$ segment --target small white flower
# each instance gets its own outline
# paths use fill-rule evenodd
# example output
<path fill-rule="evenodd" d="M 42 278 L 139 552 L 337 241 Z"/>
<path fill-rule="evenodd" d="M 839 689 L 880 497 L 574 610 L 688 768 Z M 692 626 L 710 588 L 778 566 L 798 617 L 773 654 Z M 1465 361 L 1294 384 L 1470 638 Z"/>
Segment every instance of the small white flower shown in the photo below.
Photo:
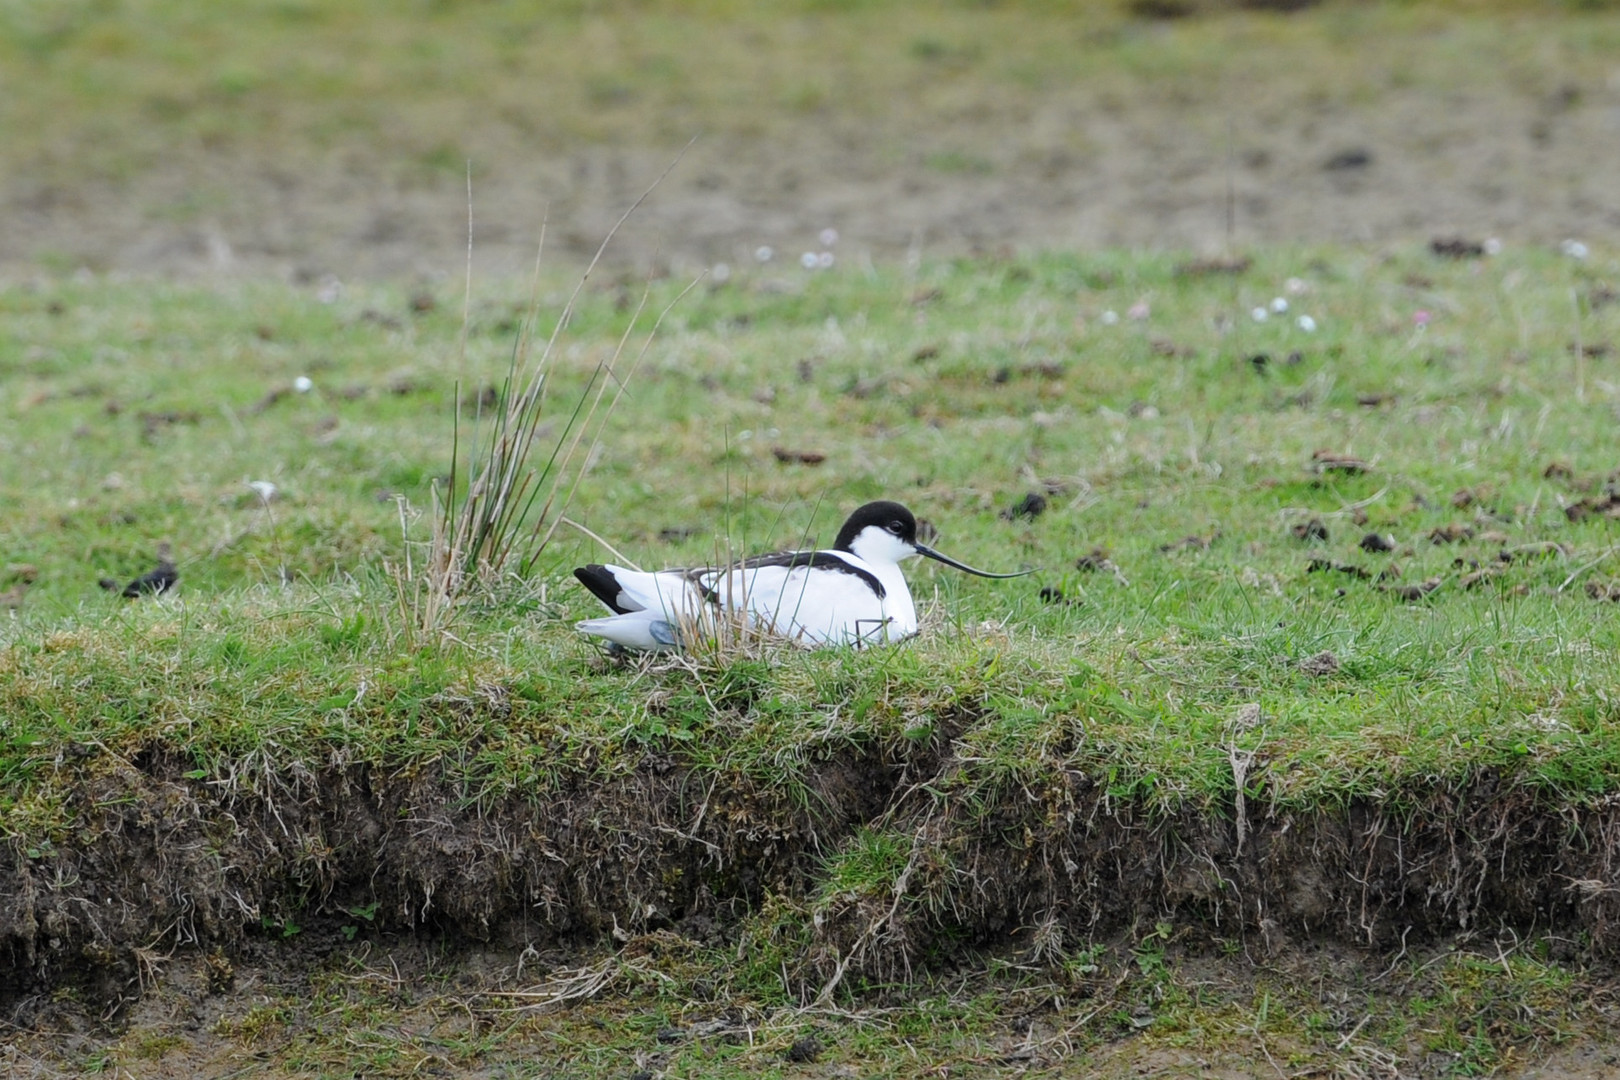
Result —
<path fill-rule="evenodd" d="M 1115 311 L 1111 310 L 1105 310 L 1100 317 L 1100 321 L 1106 325 L 1114 325 L 1118 323 L 1119 317 Z"/>
<path fill-rule="evenodd" d="M 1586 259 L 1590 253 L 1588 246 L 1582 242 L 1572 239 L 1566 239 L 1560 245 L 1559 252 L 1576 259 Z"/>
<path fill-rule="evenodd" d="M 1269 312 L 1264 306 L 1257 306 L 1252 310 L 1251 315 L 1254 321 L 1259 322 L 1265 322 L 1269 317 Z"/>
<path fill-rule="evenodd" d="M 1498 254 L 1502 251 L 1503 247 L 1502 241 L 1498 238 L 1494 237 L 1490 237 L 1485 240 L 1483 244 L 1483 248 L 1486 254 L 1493 256 Z"/>
<path fill-rule="evenodd" d="M 1313 333 L 1317 328 L 1317 324 L 1313 317 L 1307 314 L 1301 314 L 1297 320 L 1297 325 L 1300 330 L 1307 333 Z"/>
<path fill-rule="evenodd" d="M 816 258 L 816 264 L 819 269 L 830 269 L 834 264 L 835 258 L 832 252 L 828 251 L 822 251 Z"/>
<path fill-rule="evenodd" d="M 1285 291 L 1291 295 L 1302 295 L 1307 291 L 1308 287 L 1306 283 L 1303 279 L 1296 277 L 1289 277 L 1285 283 Z"/>
<path fill-rule="evenodd" d="M 731 275 L 731 269 L 727 263 L 718 263 L 711 269 L 711 278 L 717 284 L 723 284 L 728 281 Z"/>
<path fill-rule="evenodd" d="M 838 231 L 834 228 L 829 227 L 823 229 L 819 234 L 818 238 L 823 247 L 830 247 L 836 244 L 839 238 Z"/>
<path fill-rule="evenodd" d="M 754 256 L 757 262 L 763 263 L 768 262 L 773 258 L 774 252 L 773 248 L 767 245 L 761 245 L 755 249 Z"/>
<path fill-rule="evenodd" d="M 1283 297 L 1279 296 L 1272 300 L 1270 306 L 1271 311 L 1278 314 L 1285 313 L 1289 308 L 1289 302 Z"/>
<path fill-rule="evenodd" d="M 294 379 L 293 384 L 294 389 L 299 393 L 307 393 L 311 391 L 314 385 L 312 381 L 308 376 L 300 375 Z"/>
<path fill-rule="evenodd" d="M 802 267 L 806 269 L 815 269 L 818 262 L 818 258 L 815 252 L 806 252 L 801 255 L 800 262 Z"/>
<path fill-rule="evenodd" d="M 248 481 L 247 486 L 251 489 L 266 503 L 275 497 L 278 489 L 274 483 L 264 480 Z"/>

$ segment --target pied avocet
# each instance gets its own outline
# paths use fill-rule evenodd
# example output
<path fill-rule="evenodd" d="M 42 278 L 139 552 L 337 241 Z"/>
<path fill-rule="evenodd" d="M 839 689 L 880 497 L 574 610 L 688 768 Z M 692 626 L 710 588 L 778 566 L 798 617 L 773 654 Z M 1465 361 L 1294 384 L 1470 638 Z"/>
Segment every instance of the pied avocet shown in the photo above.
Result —
<path fill-rule="evenodd" d="M 898 563 L 918 554 L 983 578 L 1012 578 L 1035 572 L 993 573 L 975 569 L 918 542 L 916 517 L 905 507 L 889 500 L 862 505 L 847 519 L 830 549 L 776 553 L 750 558 L 729 566 L 641 572 L 595 563 L 575 570 L 575 577 L 615 614 L 578 623 L 577 630 L 635 650 L 664 650 L 681 648 L 683 634 L 699 631 L 721 613 L 746 613 L 750 623 L 802 644 L 856 646 L 894 641 L 910 636 L 918 630 L 917 612 Z"/>

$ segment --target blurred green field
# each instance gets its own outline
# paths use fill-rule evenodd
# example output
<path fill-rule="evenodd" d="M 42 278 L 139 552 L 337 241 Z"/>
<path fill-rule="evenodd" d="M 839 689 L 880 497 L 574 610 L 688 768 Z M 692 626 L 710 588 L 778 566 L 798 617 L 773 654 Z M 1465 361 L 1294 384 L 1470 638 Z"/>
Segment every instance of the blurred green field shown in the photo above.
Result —
<path fill-rule="evenodd" d="M 1141 15 L 1155 6 L 1111 2 L 629 3 L 192 3 L 74 1 L 0 7 L 0 202 L 9 223 L 0 269 L 12 278 L 86 268 L 141 273 L 415 278 L 459 269 L 465 244 L 467 170 L 472 172 L 481 268 L 522 273 L 548 207 L 555 257 L 583 261 L 610 222 L 681 145 L 699 142 L 617 250 L 632 266 L 734 262 L 765 242 L 794 257 L 829 223 L 843 230 L 846 248 L 887 258 L 1076 246 L 1211 249 L 1231 239 L 1272 243 L 1427 239 L 1426 229 L 1502 235 L 1526 244 L 1612 238 L 1617 207 L 1603 179 L 1616 167 L 1609 130 L 1620 23 L 1610 4 L 1332 2 L 1290 15 L 1210 3 L 1208 14 L 1174 20 Z M 1335 171 L 1326 163 L 1355 149 L 1370 163 Z"/>
<path fill-rule="evenodd" d="M 1001 4 L 868 0 L 761 5 L 743 0 L 630 0 L 620 3 L 419 3 L 402 7 L 373 0 L 338 5 L 262 0 L 224 8 L 166 0 L 8 4 L 0 47 L 7 62 L 5 120 L 18 139 L 7 156 L 12 169 L 64 153 L 115 174 L 148 165 L 161 153 L 234 145 L 317 151 L 372 136 L 380 149 L 416 150 L 415 166 L 461 174 L 464 159 L 488 148 L 545 154 L 578 140 L 681 146 L 696 121 L 714 135 L 753 134 L 811 112 L 844 124 L 879 119 L 899 101 L 923 110 L 919 121 L 950 119 L 973 107 L 995 107 L 995 90 L 1052 92 L 1097 84 L 1183 101 L 1231 76 L 1255 49 L 1288 56 L 1310 95 L 1331 100 L 1374 96 L 1416 81 L 1454 93 L 1503 84 L 1550 94 L 1556 81 L 1600 77 L 1616 46 L 1607 3 L 1332 3 L 1295 19 L 1255 10 L 1184 21 L 1154 20 L 1114 0 L 1039 0 Z M 1503 32 L 1515 29 L 1545 39 L 1539 49 L 1557 55 L 1557 67 Z M 1380 41 L 1375 68 L 1349 62 Z M 1279 120 L 1282 101 L 1250 101 Z"/>

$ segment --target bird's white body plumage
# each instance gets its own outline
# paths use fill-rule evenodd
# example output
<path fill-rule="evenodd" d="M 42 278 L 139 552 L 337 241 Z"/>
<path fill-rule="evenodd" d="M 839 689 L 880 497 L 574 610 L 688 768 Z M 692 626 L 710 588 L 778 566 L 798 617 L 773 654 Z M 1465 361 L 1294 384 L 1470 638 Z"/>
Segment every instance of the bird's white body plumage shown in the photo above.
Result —
<path fill-rule="evenodd" d="M 751 625 L 808 646 L 857 646 L 895 641 L 913 634 L 919 629 L 915 607 L 898 561 L 892 536 L 871 528 L 854 543 L 855 552 L 829 550 L 773 556 L 731 567 L 646 572 L 605 565 L 618 589 L 616 604 L 628 612 L 578 623 L 578 630 L 634 649 L 657 650 L 678 647 L 684 627 L 702 631 L 717 614 L 745 614 Z M 861 558 L 862 550 L 875 557 Z"/>
<path fill-rule="evenodd" d="M 897 503 L 882 501 L 861 506 L 845 523 L 833 548 L 762 556 L 729 566 L 647 572 L 596 564 L 575 570 L 575 576 L 615 614 L 576 623 L 578 630 L 631 649 L 655 651 L 681 648 L 694 638 L 714 633 L 716 619 L 739 615 L 752 626 L 807 646 L 861 646 L 897 641 L 918 632 L 917 612 L 899 562 L 921 554 L 982 577 L 1013 577 L 1021 574 L 993 574 L 967 567 L 919 542 L 914 515 Z"/>

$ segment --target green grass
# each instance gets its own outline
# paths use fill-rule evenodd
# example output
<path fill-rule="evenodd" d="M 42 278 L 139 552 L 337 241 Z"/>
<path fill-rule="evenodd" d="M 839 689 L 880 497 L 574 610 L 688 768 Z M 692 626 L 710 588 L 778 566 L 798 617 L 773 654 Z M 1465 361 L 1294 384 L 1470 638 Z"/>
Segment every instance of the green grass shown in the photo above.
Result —
<path fill-rule="evenodd" d="M 1172 258 L 1108 256 L 926 266 L 920 271 L 753 272 L 683 302 L 614 417 L 574 516 L 648 566 L 829 538 L 845 511 L 869 497 L 899 497 L 941 528 L 941 548 L 986 567 L 1040 566 L 1033 583 L 989 584 L 923 565 L 911 571 L 929 630 L 918 643 L 861 656 L 791 653 L 744 675 L 748 730 L 791 745 L 816 730 L 829 703 L 848 724 L 905 727 L 942 699 L 976 702 L 988 717 L 966 737 L 1015 772 L 1029 747 L 1079 733 L 1079 752 L 1157 802 L 1204 801 L 1231 783 L 1222 736 L 1242 706 L 1258 704 L 1260 724 L 1243 737 L 1291 765 L 1269 788 L 1281 803 L 1336 801 L 1413 776 L 1492 763 L 1579 800 L 1613 788 L 1614 612 L 1583 588 L 1616 574 L 1610 520 L 1565 515 L 1611 472 L 1614 391 L 1604 355 L 1577 365 L 1570 342 L 1606 343 L 1618 309 L 1603 302 L 1607 265 L 1526 251 L 1456 265 L 1415 250 L 1384 258 L 1345 250 L 1267 254 L 1243 277 L 1179 277 Z M 266 742 L 314 755 L 336 741 L 377 762 L 436 756 L 468 735 L 459 717 L 437 732 L 407 722 L 419 703 L 487 684 L 514 686 L 523 705 L 467 780 L 504 787 L 545 782 L 513 755 L 508 737 L 591 741 L 637 731 L 647 674 L 603 671 L 567 625 L 593 608 L 565 571 L 602 551 L 572 534 L 540 570 L 471 614 L 460 644 L 407 656 L 381 563 L 403 557 L 396 495 L 426 508 L 432 478 L 448 474 L 454 390 L 497 380 L 512 344 L 514 307 L 498 282 L 479 286 L 462 371 L 454 299 L 414 316 L 397 290 L 355 290 L 334 305 L 270 284 L 220 288 L 61 283 L 6 291 L 3 546 L 9 563 L 39 572 L 5 631 L 7 775 L 25 776 L 61 742 L 174 740 L 208 768 Z M 615 341 L 627 316 L 594 292 L 565 344 L 553 392 L 560 404 Z M 176 544 L 183 582 L 179 599 L 131 605 L 95 588 L 98 576 L 133 577 L 163 539 Z M 1418 603 L 1340 571 L 1308 572 L 1316 558 L 1440 584 Z M 692 707 L 676 724 L 701 744 L 708 702 L 677 672 L 652 675 Z M 1309 472 L 1315 450 L 1352 453 L 1372 464 L 1363 476 Z M 1051 509 L 1033 523 L 998 517 L 1031 489 L 1051 492 Z M 1251 319 L 1292 277 L 1305 283 L 1286 318 Z M 825 452 L 822 467 L 778 463 L 774 446 Z M 1370 556 L 1355 545 L 1369 530 L 1395 536 L 1395 553 Z M 1105 548 L 1119 573 L 1076 570 L 1076 558 Z M 1503 563 L 1499 553 L 1545 541 L 1565 547 Z M 1304 543 L 1290 529 L 1317 516 L 1328 541 Z M 1299 662 L 1329 650 L 1337 671 L 1307 675 Z M 1473 535 L 1439 544 L 1429 534 L 1453 524 Z M 277 485 L 268 505 L 246 485 L 256 479 Z M 316 389 L 275 395 L 307 372 Z M 1105 323 L 1140 301 L 1150 316 Z M 1071 603 L 1043 603 L 1041 586 L 1062 590 Z M 1465 588 L 1475 564 L 1498 571 Z"/>
<path fill-rule="evenodd" d="M 915 642 L 863 653 L 773 650 L 672 665 L 608 665 L 569 626 L 594 608 L 566 571 L 601 551 L 569 533 L 528 579 L 507 578 L 465 612 L 440 646 L 409 648 L 384 563 L 404 553 L 395 494 L 426 508 L 431 480 L 448 472 L 455 382 L 478 388 L 504 372 L 527 286 L 477 282 L 463 363 L 457 298 L 415 314 L 403 289 L 360 286 L 325 304 L 309 288 L 52 281 L 1 292 L 0 505 L 7 580 L 34 579 L 0 629 L 0 832 L 34 860 L 75 843 L 85 791 L 106 792 L 142 754 L 179 755 L 197 786 L 269 790 L 292 772 L 343 763 L 428 778 L 463 806 L 490 813 L 512 797 L 540 802 L 673 760 L 714 791 L 775 791 L 783 808 L 817 809 L 817 765 L 849 750 L 907 761 L 949 731 L 957 763 L 929 791 L 969 835 L 996 835 L 1004 808 L 1084 773 L 1149 816 L 1229 812 L 1233 754 L 1254 750 L 1249 814 L 1341 807 L 1494 774 L 1561 806 L 1591 805 L 1620 786 L 1614 608 L 1584 588 L 1617 576 L 1615 525 L 1601 514 L 1572 521 L 1564 507 L 1599 494 L 1614 465 L 1612 353 L 1577 361 L 1569 346 L 1615 340 L 1614 261 L 1523 250 L 1456 264 L 1414 248 L 1379 255 L 1352 250 L 1266 251 L 1240 276 L 1178 274 L 1178 258 L 1115 253 L 823 272 L 749 269 L 679 305 L 615 415 L 572 514 L 646 566 L 829 538 L 847 509 L 877 495 L 902 499 L 940 528 L 940 548 L 982 567 L 1040 566 L 1032 580 L 995 584 L 912 566 L 926 630 Z M 1221 1051 L 1265 1034 L 1271 1053 L 1445 1053 L 1460 1076 L 1583 1030 L 1570 970 L 1526 952 L 1506 966 L 1466 957 L 1414 971 L 1396 1005 L 1374 995 L 1362 1032 L 1286 981 L 1210 991 L 1188 967 L 1169 925 L 1102 948 L 1071 940 L 978 986 L 921 982 L 884 1016 L 842 1031 L 830 1060 L 884 1061 L 917 1043 L 908 1023 L 953 1033 L 921 1040 L 930 1061 L 991 1060 L 1009 1034 L 995 995 L 1024 994 L 1093 1055 L 1129 1032 L 1140 1047 Z M 424 1060 L 492 1060 L 557 1023 L 570 1034 L 557 1063 L 594 1069 L 701 1013 L 688 982 L 726 980 L 705 999 L 743 1002 L 764 1033 L 754 1046 L 702 1042 L 669 1051 L 693 1073 L 777 1064 L 806 1021 L 794 1010 L 826 983 L 813 926 L 897 902 L 944 929 L 928 948 L 950 953 L 955 847 L 922 847 L 899 820 L 876 820 L 829 846 L 812 888 L 776 890 L 746 924 L 746 944 L 686 958 L 674 984 L 631 957 L 609 1001 L 415 1048 L 336 1035 L 391 1016 L 332 998 L 255 1006 L 217 1028 L 218 1038 L 275 1051 L 291 1070 L 407 1071 Z M 627 317 L 612 285 L 592 290 L 560 350 L 553 401 L 563 404 L 623 331 Z M 172 541 L 183 577 L 177 595 L 130 602 L 95 586 L 146 569 L 158 540 Z M 1309 571 L 1318 558 L 1440 585 L 1416 602 L 1340 571 Z M 850 974 L 834 999 L 850 1005 L 900 994 L 878 967 Z M 266 917 L 272 939 L 329 932 L 296 906 Z M 1360 476 L 1310 471 L 1317 450 L 1354 454 L 1372 466 Z M 1050 509 L 1031 523 L 999 515 L 1032 489 L 1049 493 Z M 826 452 L 821 467 L 779 463 L 773 446 Z M 171 1051 L 161 1031 L 127 1043 L 134 1059 Z M 1356 546 L 1366 531 L 1394 535 L 1398 550 L 1375 556 Z M 1249 312 L 1281 294 L 1292 310 L 1258 323 Z M 1498 553 L 1545 542 L 1563 547 L 1502 563 Z M 1314 516 L 1330 535 L 1308 543 L 1291 530 Z M 1327 650 L 1338 669 L 1310 675 L 1300 663 Z M 564 282 L 545 282 L 542 312 L 560 309 Z M 1522 1021 L 1532 998 L 1566 1020 Z M 1118 573 L 1075 564 L 1102 547 Z M 343 912 L 344 942 L 375 932 Z M 1450 524 L 1473 532 L 1448 544 L 1429 537 Z M 268 505 L 246 485 L 263 478 L 278 486 Z M 685 283 L 654 282 L 654 306 Z M 1500 570 L 1464 587 L 1475 563 Z"/>

